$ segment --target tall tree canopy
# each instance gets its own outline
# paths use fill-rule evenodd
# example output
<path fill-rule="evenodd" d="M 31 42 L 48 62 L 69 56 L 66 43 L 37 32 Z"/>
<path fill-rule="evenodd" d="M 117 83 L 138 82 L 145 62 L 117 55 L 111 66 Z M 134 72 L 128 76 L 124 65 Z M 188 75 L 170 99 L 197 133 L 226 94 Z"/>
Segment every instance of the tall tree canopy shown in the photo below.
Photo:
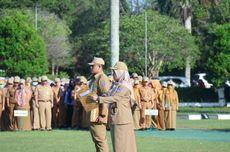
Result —
<path fill-rule="evenodd" d="M 199 52 L 195 44 L 194 39 L 179 23 L 179 21 L 173 19 L 166 16 L 164 16 L 152 11 L 148 11 L 148 65 L 149 69 L 148 70 L 149 76 L 157 76 L 161 68 L 180 68 L 184 66 L 185 62 L 185 56 L 191 55 L 193 65 L 199 54 Z M 141 74 L 143 73 L 144 65 L 144 13 L 137 16 L 135 15 L 127 15 L 121 17 L 120 26 L 120 59 L 128 63 L 131 72 L 137 72 Z M 85 36 L 85 37 L 81 39 L 81 43 L 79 43 L 80 48 L 78 53 L 81 61 L 84 57 L 85 62 L 78 64 L 85 65 L 90 59 L 95 55 L 104 57 L 108 62 L 110 53 L 109 50 L 109 22 L 104 22 L 101 27 Z"/>
<path fill-rule="evenodd" d="M 0 65 L 0 69 L 5 70 L 7 75 L 8 76 L 15 75 L 24 76 L 39 75 L 47 73 L 48 69 L 48 65 L 45 51 L 45 47 L 44 43 L 42 39 L 34 29 L 29 22 L 28 17 L 21 12 L 16 10 L 1 10 L 0 15 L 0 61 L 1 59 Z"/>

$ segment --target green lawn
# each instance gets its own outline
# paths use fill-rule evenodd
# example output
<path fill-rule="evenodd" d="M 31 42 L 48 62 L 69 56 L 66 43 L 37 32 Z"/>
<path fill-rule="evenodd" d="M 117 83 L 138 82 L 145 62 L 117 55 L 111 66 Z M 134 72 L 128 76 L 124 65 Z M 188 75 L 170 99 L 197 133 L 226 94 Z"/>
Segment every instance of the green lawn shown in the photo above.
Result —
<path fill-rule="evenodd" d="M 151 151 L 161 152 L 225 152 L 229 151 L 230 147 L 230 121 L 206 120 L 195 121 L 183 120 L 178 120 L 177 123 L 178 129 L 175 131 L 159 131 L 155 130 L 147 131 L 135 131 L 138 150 L 138 152 L 153 152 Z M 91 139 L 89 131 L 62 130 L 55 130 L 51 132 L 44 131 L 44 132 L 39 131 L 31 132 L 0 132 L 0 148 L 1 152 L 95 152 L 94 145 Z M 110 147 L 110 151 L 112 149 L 110 137 L 110 133 L 108 131 L 108 139 Z"/>
<path fill-rule="evenodd" d="M 179 107 L 178 115 L 179 114 L 198 114 L 202 113 L 215 114 L 219 113 L 224 114 L 228 114 L 226 113 L 230 114 L 230 107 Z"/>

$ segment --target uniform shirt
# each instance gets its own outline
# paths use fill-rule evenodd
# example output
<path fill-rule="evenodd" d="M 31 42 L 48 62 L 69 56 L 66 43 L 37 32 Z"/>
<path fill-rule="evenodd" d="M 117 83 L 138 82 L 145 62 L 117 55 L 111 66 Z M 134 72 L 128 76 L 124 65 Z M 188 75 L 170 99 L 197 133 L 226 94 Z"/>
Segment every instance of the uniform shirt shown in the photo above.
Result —
<path fill-rule="evenodd" d="M 129 89 L 123 85 L 120 84 L 116 87 L 112 88 L 112 90 L 114 89 L 115 91 L 110 91 L 113 93 L 109 96 L 107 97 L 99 97 L 100 104 L 101 103 L 110 103 L 109 109 L 110 113 L 110 123 L 114 125 L 117 124 L 124 124 L 133 123 L 133 119 L 131 109 L 131 93 Z"/>
<path fill-rule="evenodd" d="M 169 90 L 168 88 L 167 99 L 169 100 L 170 104 L 170 109 L 173 110 L 178 110 L 179 102 L 178 95 L 176 90 L 172 88 L 170 88 Z"/>
<path fill-rule="evenodd" d="M 35 96 L 36 96 L 38 101 L 49 101 L 53 102 L 53 92 L 50 86 L 48 85 L 38 85 L 35 90 Z"/>
<path fill-rule="evenodd" d="M 3 89 L 0 89 L 0 104 L 3 104 L 4 98 L 4 94 Z"/>
<path fill-rule="evenodd" d="M 17 102 L 15 99 L 15 93 L 16 89 L 13 87 L 9 88 L 8 88 L 6 96 L 9 100 L 9 103 L 12 104 L 16 104 Z"/>
<path fill-rule="evenodd" d="M 54 86 L 52 87 L 53 95 L 53 100 L 54 104 L 58 104 L 59 100 L 60 99 L 58 95 L 60 87 L 56 86 Z"/>
<path fill-rule="evenodd" d="M 155 97 L 154 98 L 154 93 L 152 88 L 148 87 L 140 87 L 139 91 L 140 95 L 140 98 L 142 102 L 153 102 Z"/>
<path fill-rule="evenodd" d="M 108 77 L 102 72 L 99 73 L 95 75 L 91 78 L 89 83 L 89 87 L 91 91 L 99 96 L 106 95 L 111 85 L 111 84 Z M 91 122 L 95 122 L 98 116 L 101 115 L 105 115 L 105 117 L 103 121 L 103 123 L 107 123 L 108 107 L 108 105 L 106 104 L 100 104 L 98 108 L 92 110 L 90 114 L 90 120 Z M 99 112 L 98 110 L 99 109 Z"/>

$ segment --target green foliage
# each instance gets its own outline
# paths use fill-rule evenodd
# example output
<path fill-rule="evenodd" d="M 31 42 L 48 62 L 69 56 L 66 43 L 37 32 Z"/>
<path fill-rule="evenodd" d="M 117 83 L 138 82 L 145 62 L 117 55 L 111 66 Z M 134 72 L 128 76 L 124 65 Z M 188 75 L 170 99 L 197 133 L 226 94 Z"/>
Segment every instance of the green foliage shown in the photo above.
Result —
<path fill-rule="evenodd" d="M 36 32 L 32 26 L 29 22 L 27 16 L 21 12 L 16 10 L 1 10 L 0 25 L 0 58 L 1 56 L 0 69 L 5 70 L 8 76 L 14 75 L 25 76 L 41 75 L 46 73 L 48 71 L 48 67 L 47 60 L 45 52 L 45 47 L 44 43 L 42 39 Z"/>
<path fill-rule="evenodd" d="M 192 64 L 197 58 L 199 53 L 197 48 L 194 42 L 194 39 L 183 26 L 180 25 L 177 20 L 164 16 L 152 11 L 148 11 L 148 62 L 150 77 L 155 71 L 159 72 L 162 67 L 170 69 L 173 68 L 180 68 L 184 67 L 185 59 L 184 57 L 188 55 L 192 57 Z M 128 64 L 130 72 L 136 72 L 142 74 L 144 66 L 144 13 L 137 16 L 135 15 L 125 15 L 120 18 L 120 60 L 124 61 Z M 84 37 L 81 41 L 79 51 L 79 55 L 86 60 L 84 61 L 89 61 L 94 56 L 100 56 L 109 61 L 109 54 L 110 56 L 109 47 L 109 22 L 104 22 L 101 27 Z M 83 65 L 87 64 L 83 61 Z"/>
<path fill-rule="evenodd" d="M 209 57 L 207 62 L 206 65 L 206 66 L 209 71 L 210 76 L 211 74 L 212 82 L 218 87 L 223 85 L 225 81 L 230 79 L 230 23 L 225 23 L 227 24 L 219 25 L 212 25 L 209 30 L 209 37 L 213 38 L 211 39 L 210 39 L 212 46 L 210 49 L 208 53 Z"/>

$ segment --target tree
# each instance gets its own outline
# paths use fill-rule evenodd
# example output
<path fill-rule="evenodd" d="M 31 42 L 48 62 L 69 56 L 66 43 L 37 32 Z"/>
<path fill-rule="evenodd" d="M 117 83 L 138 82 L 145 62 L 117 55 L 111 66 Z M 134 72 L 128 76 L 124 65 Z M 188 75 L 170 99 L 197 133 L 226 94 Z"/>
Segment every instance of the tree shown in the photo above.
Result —
<path fill-rule="evenodd" d="M 223 86 L 225 81 L 230 79 L 230 23 L 228 23 L 221 25 L 217 25 L 215 24 L 211 26 L 209 30 L 210 44 L 212 44 L 212 46 L 210 50 L 208 51 L 208 55 L 209 57 L 206 64 L 206 67 L 209 72 L 209 74 L 211 77 L 212 82 L 218 87 Z"/>
<path fill-rule="evenodd" d="M 21 12 L 16 10 L 1 10 L 0 15 L 0 61 L 1 59 L 0 65 L 0 69 L 5 70 L 8 77 L 9 76 L 18 75 L 23 77 L 28 76 L 39 75 L 46 74 L 48 70 L 47 57 L 46 59 L 45 47 L 44 43 L 42 39 L 34 29 L 30 23 L 27 16 Z"/>
<path fill-rule="evenodd" d="M 41 35 L 43 38 L 46 45 L 47 56 L 50 64 L 52 76 L 54 74 L 58 75 L 59 67 L 64 67 L 72 63 L 73 63 L 73 61 L 71 51 L 71 46 L 69 40 L 69 36 L 71 33 L 71 31 L 65 22 L 59 18 L 54 14 L 50 14 L 49 12 L 42 11 L 44 12 L 39 12 L 38 23 L 38 31 Z"/>
<path fill-rule="evenodd" d="M 148 70 L 149 76 L 157 76 L 160 70 L 164 71 L 164 68 L 172 69 L 173 68 L 183 68 L 185 61 L 185 56 L 191 55 L 191 59 L 193 65 L 199 54 L 197 47 L 194 42 L 194 38 L 180 25 L 178 21 L 168 17 L 164 16 L 150 10 L 148 13 L 148 51 L 149 61 Z M 143 73 L 144 61 L 144 15 L 143 13 L 137 16 L 135 15 L 130 15 L 122 16 L 120 22 L 120 60 L 127 62 L 130 72 L 136 72 L 141 74 Z M 79 50 L 82 50 L 78 53 L 85 59 L 90 60 L 88 57 L 91 56 L 90 58 L 95 55 L 104 57 L 108 62 L 110 53 L 109 52 L 108 42 L 109 22 L 104 22 L 100 28 L 84 37 L 81 41 Z M 83 53 L 87 54 L 87 57 Z"/>

